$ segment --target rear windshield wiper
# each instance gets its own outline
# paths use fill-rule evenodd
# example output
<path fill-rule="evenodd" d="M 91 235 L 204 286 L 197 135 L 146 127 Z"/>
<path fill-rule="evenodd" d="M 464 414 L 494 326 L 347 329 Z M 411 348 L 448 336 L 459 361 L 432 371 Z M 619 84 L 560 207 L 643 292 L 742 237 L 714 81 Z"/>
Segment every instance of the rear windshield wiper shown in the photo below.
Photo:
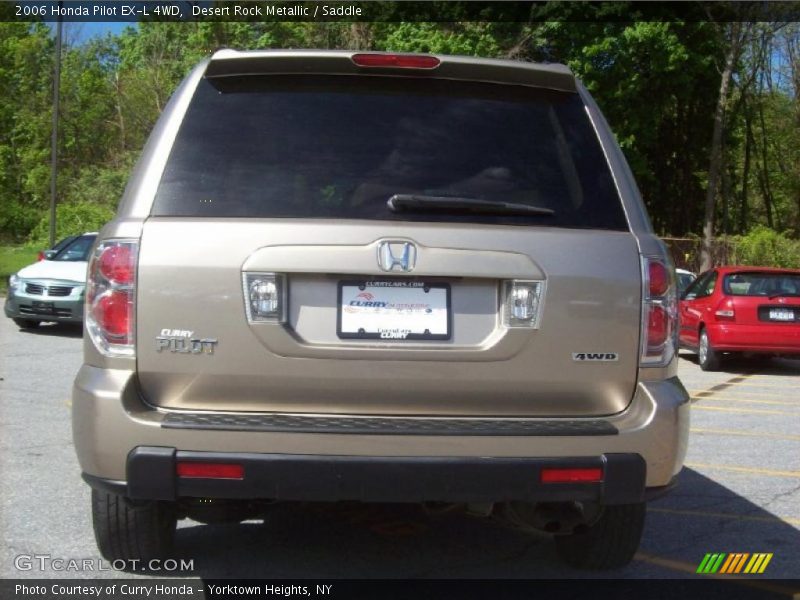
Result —
<path fill-rule="evenodd" d="M 388 209 L 394 212 L 412 211 L 445 212 L 474 212 L 500 214 L 533 215 L 544 215 L 551 216 L 556 213 L 552 209 L 516 203 L 498 202 L 470 198 L 426 195 L 402 194 L 394 194 L 387 202 Z"/>
<path fill-rule="evenodd" d="M 773 299 L 779 297 L 796 297 L 800 296 L 800 293 L 792 292 L 778 292 L 773 294 L 769 295 L 769 299 Z"/>

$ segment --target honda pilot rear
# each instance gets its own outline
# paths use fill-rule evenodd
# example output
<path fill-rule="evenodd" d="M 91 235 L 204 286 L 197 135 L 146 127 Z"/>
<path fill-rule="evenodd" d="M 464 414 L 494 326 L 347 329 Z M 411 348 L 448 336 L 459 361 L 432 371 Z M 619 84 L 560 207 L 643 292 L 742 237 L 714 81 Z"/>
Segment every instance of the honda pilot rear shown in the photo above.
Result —
<path fill-rule="evenodd" d="M 653 234 L 629 168 L 596 104 L 565 66 L 442 56 L 310 51 L 250 52 L 220 51 L 189 74 L 160 119 L 127 188 L 116 219 L 102 231 L 89 268 L 84 365 L 75 381 L 73 408 L 75 442 L 85 480 L 92 486 L 95 531 L 100 550 L 111 559 L 168 553 L 177 518 L 238 520 L 265 515 L 273 501 L 445 502 L 490 507 L 555 535 L 560 554 L 574 566 L 614 568 L 630 562 L 644 526 L 645 501 L 669 489 L 682 465 L 688 429 L 688 397 L 676 376 L 676 284 L 664 247 Z"/>

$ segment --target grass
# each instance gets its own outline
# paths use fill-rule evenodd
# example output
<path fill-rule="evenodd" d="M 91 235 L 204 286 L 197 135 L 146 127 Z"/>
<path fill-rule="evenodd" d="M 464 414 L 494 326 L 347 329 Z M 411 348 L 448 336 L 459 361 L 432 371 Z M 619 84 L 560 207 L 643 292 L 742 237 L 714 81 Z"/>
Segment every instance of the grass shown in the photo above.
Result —
<path fill-rule="evenodd" d="M 8 279 L 10 275 L 17 272 L 23 267 L 36 262 L 37 254 L 39 249 L 34 247 L 26 246 L 0 245 L 0 295 L 5 296 L 7 292 Z"/>

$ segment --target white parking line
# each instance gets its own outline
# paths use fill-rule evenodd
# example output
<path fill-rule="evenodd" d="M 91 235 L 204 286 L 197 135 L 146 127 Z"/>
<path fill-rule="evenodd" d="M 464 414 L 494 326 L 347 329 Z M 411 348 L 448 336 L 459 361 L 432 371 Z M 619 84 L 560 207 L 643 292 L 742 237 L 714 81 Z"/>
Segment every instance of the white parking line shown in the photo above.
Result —
<path fill-rule="evenodd" d="M 800 435 L 777 434 L 761 432 L 751 432 L 736 430 L 713 429 L 705 428 L 691 428 L 689 432 L 694 433 L 719 435 L 742 436 L 771 439 L 776 439 L 790 441 L 800 441 Z"/>
<path fill-rule="evenodd" d="M 738 389 L 735 386 L 724 390 L 714 391 L 698 391 L 695 393 L 706 395 L 734 394 L 739 393 L 749 396 L 767 398 L 774 398 L 791 399 L 795 395 L 788 393 L 778 394 L 762 392 L 755 392 L 750 390 Z M 793 404 L 799 406 L 800 406 L 800 400 L 799 400 Z"/>
<path fill-rule="evenodd" d="M 786 402 L 775 400 L 752 399 L 735 397 L 729 397 L 725 395 L 717 394 L 711 394 L 713 395 L 699 396 L 691 396 L 694 402 L 707 400 L 729 402 L 741 402 L 758 404 L 775 405 L 795 407 L 800 408 L 800 402 Z"/>
<path fill-rule="evenodd" d="M 797 417 L 800 413 L 774 410 L 750 409 L 742 409 L 714 406 L 710 406 L 705 404 L 701 405 L 697 403 L 694 403 L 691 410 L 706 410 L 748 414 L 763 414 L 780 415 Z"/>

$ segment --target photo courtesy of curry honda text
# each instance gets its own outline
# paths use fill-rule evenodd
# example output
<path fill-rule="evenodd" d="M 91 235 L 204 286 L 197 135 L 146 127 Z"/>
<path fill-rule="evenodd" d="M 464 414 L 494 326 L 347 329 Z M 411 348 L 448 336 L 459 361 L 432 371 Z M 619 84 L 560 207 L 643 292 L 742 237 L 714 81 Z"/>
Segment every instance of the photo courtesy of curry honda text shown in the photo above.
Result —
<path fill-rule="evenodd" d="M 275 501 L 439 502 L 488 506 L 553 535 L 559 553 L 569 564 L 589 568 L 618 568 L 632 560 L 645 524 L 646 502 L 672 488 L 685 456 L 689 422 L 688 396 L 677 377 L 676 278 L 663 244 L 654 235 L 630 170 L 601 112 L 580 82 L 565 66 L 446 56 L 314 51 L 222 51 L 195 67 L 178 89 L 157 123 L 122 199 L 116 218 L 101 231 L 89 264 L 83 365 L 73 385 L 73 430 L 83 477 L 92 489 L 93 522 L 99 549 L 108 559 L 167 555 L 181 517 L 203 522 L 264 517 Z"/>

